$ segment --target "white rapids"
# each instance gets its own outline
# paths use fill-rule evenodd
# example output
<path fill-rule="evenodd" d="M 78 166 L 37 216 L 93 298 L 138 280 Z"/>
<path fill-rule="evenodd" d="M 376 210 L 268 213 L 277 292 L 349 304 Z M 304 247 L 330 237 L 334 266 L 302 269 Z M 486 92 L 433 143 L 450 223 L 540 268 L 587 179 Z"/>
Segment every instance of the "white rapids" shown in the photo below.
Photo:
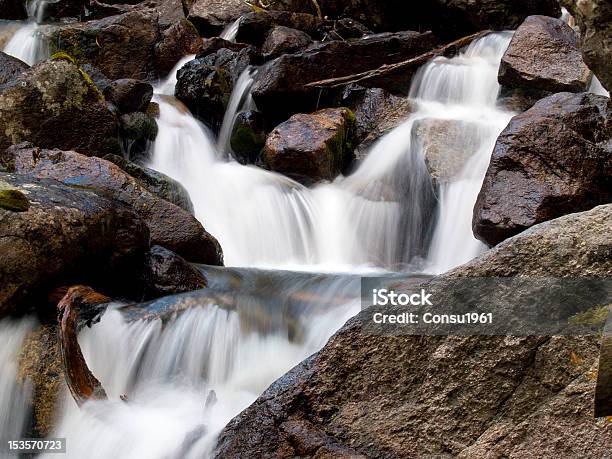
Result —
<path fill-rule="evenodd" d="M 27 5 L 27 9 L 29 18 L 14 34 L 5 46 L 3 52 L 21 60 L 29 65 L 33 65 L 48 57 L 49 53 L 48 47 L 46 42 L 42 35 L 40 23 L 43 21 L 45 12 L 46 0 L 31 0 Z"/>

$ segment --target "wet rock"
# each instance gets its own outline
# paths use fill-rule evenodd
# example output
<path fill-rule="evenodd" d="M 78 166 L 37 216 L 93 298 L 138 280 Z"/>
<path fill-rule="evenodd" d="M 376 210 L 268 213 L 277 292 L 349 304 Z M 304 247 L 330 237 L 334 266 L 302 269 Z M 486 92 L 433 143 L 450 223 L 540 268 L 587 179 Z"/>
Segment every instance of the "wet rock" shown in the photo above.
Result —
<path fill-rule="evenodd" d="M 103 158 L 113 163 L 138 181 L 144 187 L 149 191 L 163 199 L 172 203 L 192 214 L 194 213 L 193 204 L 186 189 L 178 182 L 168 176 L 157 171 L 126 160 L 124 157 L 116 155 L 108 155 Z"/>
<path fill-rule="evenodd" d="M 253 11 L 246 3 L 241 0 L 183 0 L 184 7 L 188 12 L 187 19 L 192 22 L 202 37 L 218 36 L 222 32 L 226 25 L 237 19 L 242 15 Z"/>
<path fill-rule="evenodd" d="M 298 13 L 283 11 L 276 11 L 273 10 L 255 13 L 252 12 L 241 17 L 236 36 L 236 41 L 240 43 L 248 43 L 259 47 L 262 46 L 271 30 L 278 26 L 281 26 L 298 30 L 303 32 L 313 38 L 322 38 L 321 30 L 326 21 L 311 14 Z"/>
<path fill-rule="evenodd" d="M 89 4 L 89 0 L 59 0 L 45 3 L 43 21 L 59 22 L 62 18 L 84 18 L 87 16 Z"/>
<path fill-rule="evenodd" d="M 224 48 L 233 51 L 238 52 L 244 49 L 249 47 L 250 45 L 243 43 L 234 43 L 219 37 L 214 37 L 203 39 L 202 47 L 197 51 L 196 58 L 203 58 L 208 56 Z"/>
<path fill-rule="evenodd" d="M 414 57 L 430 50 L 435 46 L 436 40 L 431 33 L 401 32 L 396 34 L 384 33 L 353 41 L 336 41 L 314 45 L 304 52 L 291 55 L 284 55 L 271 62 L 260 71 L 258 80 L 253 87 L 253 96 L 258 107 L 265 115 L 270 114 L 282 119 L 295 112 L 308 112 L 316 109 L 317 102 L 324 103 L 318 90 L 305 90 L 304 84 L 324 79 L 344 76 L 376 68 L 384 64 L 389 64 Z"/>
<path fill-rule="evenodd" d="M 177 253 L 189 261 L 213 265 L 222 265 L 222 253 L 219 244 L 190 213 L 150 192 L 137 181 L 111 162 L 95 157 L 87 157 L 71 151 L 43 150 L 25 144 L 10 147 L 5 154 L 13 157 L 14 169 L 15 173 L 26 174 L 32 177 L 58 180 L 68 185 L 97 190 L 130 207 L 149 227 L 151 244 L 163 246 Z"/>
<path fill-rule="evenodd" d="M 361 38 L 367 35 L 373 34 L 373 32 L 365 26 L 359 22 L 349 18 L 343 18 L 333 22 L 333 25 L 330 30 L 326 33 L 326 37 L 331 40 L 344 39 L 344 40 Z"/>
<path fill-rule="evenodd" d="M 612 152 L 611 107 L 607 98 L 586 93 L 580 94 L 560 93 L 542 100 L 526 112 L 513 118 L 507 127 L 498 138 L 487 173 L 474 210 L 473 227 L 475 236 L 490 245 L 494 245 L 534 225 L 566 214 L 587 210 L 597 205 L 612 202 Z"/>
<path fill-rule="evenodd" d="M 133 79 L 120 79 L 112 82 L 105 88 L 104 95 L 106 100 L 112 103 L 123 114 L 140 111 L 145 111 L 153 96 L 153 87 L 145 81 Z"/>
<path fill-rule="evenodd" d="M 158 132 L 158 126 L 154 117 L 146 113 L 140 112 L 132 112 L 121 116 L 119 120 L 119 132 L 123 142 L 123 149 L 131 160 L 143 160 L 147 159 L 150 146 L 157 136 Z"/>
<path fill-rule="evenodd" d="M 83 64 L 78 67 L 85 73 L 87 78 L 91 79 L 94 84 L 98 90 L 102 93 L 104 93 L 105 89 L 111 84 L 111 80 L 106 77 L 101 70 L 90 64 Z"/>
<path fill-rule="evenodd" d="M 15 174 L 1 174 L 0 179 L 19 189 L 30 200 L 30 208 L 25 212 L 16 212 L 0 209 L 0 274 L 2 281 L 0 288 L 0 317 L 18 311 L 24 312 L 29 306 L 46 305 L 45 295 L 56 286 L 89 281 L 94 285 L 102 285 L 108 291 L 127 296 L 140 294 L 139 277 L 144 261 L 144 255 L 149 246 L 149 232 L 145 223 L 128 207 L 105 197 L 89 188 L 63 184 L 56 181 Z"/>
<path fill-rule="evenodd" d="M 28 16 L 24 2 L 20 0 L 0 0 L 0 19 L 9 20 L 20 20 L 27 19 Z"/>
<path fill-rule="evenodd" d="M 232 130 L 230 142 L 231 148 L 235 158 L 240 162 L 244 164 L 252 164 L 256 162 L 266 141 L 266 133 L 264 127 L 264 120 L 260 113 L 256 111 L 246 111 L 238 114 Z"/>
<path fill-rule="evenodd" d="M 46 148 L 73 149 L 87 155 L 101 155 L 118 152 L 117 131 L 117 121 L 108 109 L 102 95 L 91 81 L 76 65 L 64 60 L 44 61 L 23 74 L 18 84 L 14 84 L 0 91 L 0 125 L 4 127 L 0 131 L 0 150 L 23 141 L 29 141 Z"/>
<path fill-rule="evenodd" d="M 154 64 L 155 52 L 155 45 L 159 40 L 160 35 L 157 15 L 154 11 L 142 10 L 136 10 L 121 15 L 79 23 L 72 23 L 58 26 L 51 29 L 48 37 L 51 53 L 64 52 L 71 56 L 80 64 L 88 63 L 97 67 L 108 77 L 114 80 L 124 78 L 129 78 L 150 80 L 155 78 Z"/>
<path fill-rule="evenodd" d="M 2 90 L 2 86 L 10 84 L 18 79 L 29 67 L 27 64 L 18 59 L 4 53 L 0 51 L 0 91 Z"/>
<path fill-rule="evenodd" d="M 193 26 L 188 20 L 181 20 L 162 32 L 161 38 L 155 49 L 155 68 L 160 77 L 164 77 L 170 72 L 180 59 L 183 56 L 197 53 L 202 44 L 202 40 Z"/>
<path fill-rule="evenodd" d="M 312 43 L 311 37 L 305 33 L 298 30 L 289 28 L 282 26 L 275 26 L 268 34 L 262 47 L 262 51 L 266 59 L 275 58 L 283 54 L 291 53 L 302 50 Z"/>
<path fill-rule="evenodd" d="M 147 293 L 148 298 L 156 298 L 162 296 L 201 289 L 206 287 L 206 281 L 203 274 L 181 257 L 171 251 L 159 246 L 153 246 L 150 251 L 148 261 L 149 275 Z"/>
<path fill-rule="evenodd" d="M 580 46 L 586 63 L 594 72 L 607 90 L 612 92 L 612 45 L 610 41 L 612 34 L 612 4 L 605 0 L 560 0 L 561 4 L 570 11 L 580 29 Z"/>
<path fill-rule="evenodd" d="M 231 421 L 220 435 L 213 458 L 243 457 L 253 451 L 265 457 L 315 457 L 332 448 L 343 447 L 367 457 L 450 457 L 473 458 L 527 456 L 540 457 L 596 457 L 607 454 L 610 434 L 606 419 L 595 419 L 592 412 L 595 383 L 592 374 L 599 353 L 597 336 L 520 337 L 492 336 L 384 336 L 362 333 L 362 323 L 372 319 L 367 309 L 345 325 L 323 349 L 271 385 L 257 401 Z M 442 290 L 460 277 L 549 276 L 569 277 L 586 276 L 607 276 L 612 269 L 611 244 L 612 206 L 608 205 L 541 224 L 493 249 L 467 265 L 433 280 L 431 284 Z"/>
<path fill-rule="evenodd" d="M 349 109 L 343 108 L 322 110 L 311 114 L 298 114 L 293 116 L 287 121 L 276 127 L 268 137 L 262 155 L 262 159 L 266 167 L 273 171 L 281 173 L 303 183 L 308 184 L 324 180 L 332 180 L 349 166 L 352 159 L 354 136 L 354 115 Z"/>
<path fill-rule="evenodd" d="M 583 92 L 587 90 L 592 74 L 583 61 L 581 54 L 577 46 L 578 42 L 578 34 L 560 19 L 543 16 L 529 16 L 515 33 L 512 40 L 501 61 L 499 72 L 499 81 L 505 92 L 516 91 L 538 99 L 556 92 Z"/>
<path fill-rule="evenodd" d="M 214 53 L 207 56 L 190 61 L 177 72 L 177 82 L 174 95 L 189 108 L 194 115 L 215 130 L 220 128 L 234 85 L 241 73 L 250 66 L 259 62 L 259 54 L 252 46 L 238 51 L 233 51 L 223 48 Z"/>

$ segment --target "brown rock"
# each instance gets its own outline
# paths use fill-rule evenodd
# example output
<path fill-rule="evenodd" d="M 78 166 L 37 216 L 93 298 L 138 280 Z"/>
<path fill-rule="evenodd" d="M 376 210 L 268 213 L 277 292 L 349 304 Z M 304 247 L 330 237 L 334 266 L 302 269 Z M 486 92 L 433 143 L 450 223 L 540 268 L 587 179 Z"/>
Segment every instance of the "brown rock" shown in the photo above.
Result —
<path fill-rule="evenodd" d="M 248 13 L 253 10 L 242 0 L 196 0 L 192 2 L 188 0 L 183 0 L 183 5 L 189 11 L 187 19 L 193 23 L 198 30 L 201 36 L 205 37 L 218 36 L 222 31 L 226 25 L 237 19 L 242 15 Z"/>
<path fill-rule="evenodd" d="M 155 68 L 160 77 L 166 76 L 183 56 L 197 53 L 202 44 L 202 40 L 193 26 L 188 21 L 183 19 L 162 32 L 161 40 L 156 44 L 155 51 Z"/>
<path fill-rule="evenodd" d="M 46 148 L 54 148 L 73 149 L 87 155 L 101 155 L 118 152 L 119 146 L 117 139 L 117 121 L 107 107 L 102 95 L 90 80 L 84 76 L 76 65 L 64 60 L 54 60 L 40 63 L 22 74 L 18 84 L 13 84 L 0 91 L 0 150 L 6 149 L 9 145 L 25 141 L 30 141 Z"/>
<path fill-rule="evenodd" d="M 515 33 L 510 44 L 501 61 L 499 72 L 499 82 L 507 89 L 538 93 L 546 95 L 556 92 L 583 92 L 587 90 L 591 77 L 591 72 L 585 64 L 578 48 L 578 34 L 565 23 L 559 19 L 542 16 L 529 16 Z"/>
<path fill-rule="evenodd" d="M 0 0 L 0 19 L 9 20 L 18 20 L 27 19 L 28 15 L 26 10 L 25 3 L 19 0 Z"/>
<path fill-rule="evenodd" d="M 22 144 L 10 148 L 6 154 L 12 156 L 15 172 L 33 177 L 54 179 L 69 185 L 90 188 L 104 193 L 132 208 L 149 227 L 151 239 L 151 244 L 160 245 L 177 253 L 192 262 L 215 265 L 222 265 L 223 261 L 221 249 L 216 239 L 204 230 L 201 224 L 188 212 L 169 202 L 154 195 L 114 164 L 101 158 L 87 157 L 71 151 L 43 150 Z"/>
<path fill-rule="evenodd" d="M 268 34 L 262 48 L 262 52 L 267 59 L 275 58 L 283 54 L 287 54 L 302 50 L 312 43 L 311 37 L 305 33 L 301 31 L 282 26 L 275 26 Z"/>
<path fill-rule="evenodd" d="M 321 33 L 326 22 L 321 18 L 314 16 L 310 14 L 271 10 L 257 13 L 252 12 L 242 16 L 239 23 L 236 37 L 236 41 L 240 43 L 248 43 L 259 47 L 263 44 L 271 30 L 279 26 L 295 29 L 303 32 L 313 38 L 323 38 Z"/>
<path fill-rule="evenodd" d="M 571 213 L 587 210 L 597 205 L 612 202 L 612 133 L 610 120 L 612 115 L 609 99 L 591 94 L 580 94 L 560 93 L 539 101 L 533 108 L 514 118 L 498 138 L 488 170 L 474 210 L 473 227 L 475 236 L 490 245 L 494 245 L 536 224 Z"/>
<path fill-rule="evenodd" d="M 153 94 L 153 87 L 145 81 L 133 79 L 120 79 L 112 82 L 105 88 L 104 93 L 106 100 L 112 103 L 116 106 L 120 113 L 129 113 L 139 111 L 145 111 L 151 101 Z"/>
<path fill-rule="evenodd" d="M 336 109 L 326 109 L 310 114 L 300 114 L 292 116 L 289 120 L 276 127 L 269 135 L 262 154 L 262 160 L 269 169 L 286 175 L 307 184 L 324 180 L 332 180 L 348 166 L 352 158 L 354 135 L 354 115 L 349 109 L 343 108 Z"/>
<path fill-rule="evenodd" d="M 171 251 L 159 246 L 153 246 L 151 248 L 148 260 L 149 273 L 147 295 L 150 298 L 156 298 L 162 296 L 201 289 L 207 286 L 206 280 L 200 272 L 181 257 Z"/>

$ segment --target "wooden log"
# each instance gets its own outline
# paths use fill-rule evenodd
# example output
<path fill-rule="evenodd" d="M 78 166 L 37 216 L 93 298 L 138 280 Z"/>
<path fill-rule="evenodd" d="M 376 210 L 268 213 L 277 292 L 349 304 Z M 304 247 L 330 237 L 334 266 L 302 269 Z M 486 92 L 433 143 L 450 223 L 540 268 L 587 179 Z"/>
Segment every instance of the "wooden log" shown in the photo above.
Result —
<path fill-rule="evenodd" d="M 352 84 L 358 84 L 365 87 L 379 87 L 393 93 L 397 93 L 407 95 L 409 91 L 411 83 L 411 79 L 419 68 L 433 58 L 440 56 L 452 57 L 462 48 L 492 32 L 489 30 L 485 30 L 459 39 L 421 55 L 395 64 L 387 64 L 375 69 L 355 74 L 312 82 L 305 85 L 305 88 L 314 89 L 334 89 L 343 87 Z"/>
<path fill-rule="evenodd" d="M 103 400 L 107 398 L 106 393 L 101 384 L 89 369 L 81 351 L 77 338 L 78 334 L 79 312 L 81 308 L 93 306 L 102 303 L 108 303 L 110 298 L 99 294 L 89 287 L 75 286 L 70 288 L 66 294 L 57 305 L 58 311 L 59 332 L 58 334 L 61 358 L 63 363 L 66 382 L 72 395 L 76 402 L 80 406 L 89 400 Z"/>

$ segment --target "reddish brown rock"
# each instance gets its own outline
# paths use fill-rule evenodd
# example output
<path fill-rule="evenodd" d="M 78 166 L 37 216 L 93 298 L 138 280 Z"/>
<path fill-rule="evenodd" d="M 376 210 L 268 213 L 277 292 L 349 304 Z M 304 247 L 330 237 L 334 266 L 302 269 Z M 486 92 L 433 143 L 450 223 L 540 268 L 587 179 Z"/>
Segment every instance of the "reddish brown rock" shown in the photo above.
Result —
<path fill-rule="evenodd" d="M 266 59 L 275 58 L 283 54 L 287 54 L 302 50 L 312 43 L 312 38 L 304 32 L 286 27 L 282 26 L 275 26 L 268 34 L 262 47 L 262 51 Z"/>
<path fill-rule="evenodd" d="M 155 68 L 161 78 L 166 76 L 183 56 L 192 54 L 196 54 L 202 45 L 202 40 L 192 25 L 187 20 L 181 20 L 163 31 L 160 40 L 156 45 L 155 50 Z"/>

